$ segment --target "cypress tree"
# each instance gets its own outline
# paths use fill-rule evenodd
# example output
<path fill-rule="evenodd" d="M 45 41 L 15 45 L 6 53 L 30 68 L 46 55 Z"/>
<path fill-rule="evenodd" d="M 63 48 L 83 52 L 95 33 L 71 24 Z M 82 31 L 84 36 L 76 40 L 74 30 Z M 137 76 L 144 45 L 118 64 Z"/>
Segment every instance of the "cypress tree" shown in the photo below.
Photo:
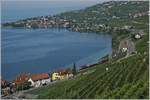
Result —
<path fill-rule="evenodd" d="M 73 75 L 76 75 L 76 66 L 74 62 L 73 66 L 73 70 L 72 68 Z"/>

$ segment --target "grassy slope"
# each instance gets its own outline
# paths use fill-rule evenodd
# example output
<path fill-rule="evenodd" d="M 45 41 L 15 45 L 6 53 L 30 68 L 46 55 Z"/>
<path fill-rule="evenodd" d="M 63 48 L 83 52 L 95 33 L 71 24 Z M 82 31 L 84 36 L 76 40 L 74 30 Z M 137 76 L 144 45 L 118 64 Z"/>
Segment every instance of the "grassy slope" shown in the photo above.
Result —
<path fill-rule="evenodd" d="M 148 38 L 148 25 L 145 23 L 148 23 L 148 17 L 147 16 L 134 19 L 135 20 L 141 24 L 133 24 L 132 21 L 126 21 L 124 25 L 132 25 L 137 29 L 143 29 L 146 34 L 141 40 L 135 41 L 136 45 L 137 54 L 124 59 L 119 62 L 115 62 L 111 63 L 111 62 L 101 65 L 99 65 L 93 68 L 86 70 L 95 70 L 95 72 L 82 76 L 78 76 L 74 79 L 65 81 L 51 85 L 45 87 L 39 88 L 29 92 L 28 93 L 39 95 L 38 98 L 148 98 L 148 73 L 149 75 L 148 66 L 149 68 L 148 61 L 148 42 L 147 44 Z M 121 20 L 116 23 L 120 24 L 124 20 L 125 22 L 125 19 L 119 19 Z M 120 26 L 120 25 L 114 24 L 113 21 L 108 25 L 112 24 L 114 26 Z M 118 36 L 115 33 L 112 36 L 114 40 L 115 38 L 113 37 Z M 105 69 L 107 66 L 109 69 L 107 72 Z"/>

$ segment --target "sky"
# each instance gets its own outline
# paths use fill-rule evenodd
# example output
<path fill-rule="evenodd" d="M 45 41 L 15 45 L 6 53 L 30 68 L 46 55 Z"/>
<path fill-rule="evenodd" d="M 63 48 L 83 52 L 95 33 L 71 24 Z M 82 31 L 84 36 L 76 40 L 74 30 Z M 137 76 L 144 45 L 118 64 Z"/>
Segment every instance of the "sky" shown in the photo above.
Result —
<path fill-rule="evenodd" d="M 40 8 L 40 3 L 38 2 L 40 2 L 44 3 L 45 1 L 45 6 L 48 6 L 50 4 L 55 4 L 53 5 L 59 4 L 56 6 L 60 7 L 59 6 L 66 4 L 64 5 L 68 4 L 69 7 L 70 2 L 72 4 L 85 5 L 89 5 L 89 6 L 99 3 L 106 1 L 110 1 L 108 0 L 1 0 L 2 2 L 2 6 L 5 6 L 6 3 L 9 7 L 8 3 L 9 5 L 11 2 L 11 6 L 12 4 L 16 6 L 17 3 L 17 6 L 24 6 L 25 5 L 26 7 L 28 2 L 28 6 L 35 4 L 37 4 L 33 6 L 39 6 Z"/>
<path fill-rule="evenodd" d="M 8 21 L 12 20 L 16 20 L 21 18 L 25 18 L 35 16 L 44 15 L 55 14 L 61 12 L 73 10 L 80 9 L 94 5 L 100 3 L 104 1 L 109 1 L 107 0 L 0 0 L 2 1 L 1 6 L 2 4 L 2 20 L 3 22 L 8 20 Z"/>
<path fill-rule="evenodd" d="M 0 0 L 3 1 L 86 1 L 84 2 L 89 1 L 108 1 L 106 0 Z"/>

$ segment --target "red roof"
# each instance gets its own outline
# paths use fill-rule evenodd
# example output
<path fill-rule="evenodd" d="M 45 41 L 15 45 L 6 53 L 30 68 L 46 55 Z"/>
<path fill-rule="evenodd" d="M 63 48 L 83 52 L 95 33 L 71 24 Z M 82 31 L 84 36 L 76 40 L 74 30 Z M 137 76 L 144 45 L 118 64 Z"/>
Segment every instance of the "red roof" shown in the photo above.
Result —
<path fill-rule="evenodd" d="M 63 69 L 59 69 L 55 72 L 59 73 L 59 75 L 63 75 L 67 74 L 65 70 Z"/>
<path fill-rule="evenodd" d="M 36 74 L 31 76 L 31 79 L 34 81 L 45 79 L 46 79 L 50 78 L 48 74 L 47 73 L 44 73 L 40 74 Z"/>
<path fill-rule="evenodd" d="M 27 74 L 20 74 L 22 75 L 18 75 L 14 81 L 16 84 L 21 84 L 25 82 L 27 82 L 28 78 L 29 78 Z"/>

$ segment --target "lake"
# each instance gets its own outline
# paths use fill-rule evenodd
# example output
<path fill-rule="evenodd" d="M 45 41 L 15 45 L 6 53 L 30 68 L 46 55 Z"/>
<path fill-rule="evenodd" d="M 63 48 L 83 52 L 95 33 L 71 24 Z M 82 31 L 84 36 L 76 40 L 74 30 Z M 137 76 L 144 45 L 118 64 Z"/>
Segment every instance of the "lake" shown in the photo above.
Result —
<path fill-rule="evenodd" d="M 2 29 L 2 77 L 6 79 L 11 79 L 18 74 L 26 72 L 27 73 L 38 73 L 55 71 L 55 70 L 60 68 L 71 67 L 72 63 L 76 63 L 77 66 L 93 63 L 103 56 L 111 52 L 111 35 L 107 34 L 83 33 L 75 32 L 71 32 L 65 29 L 58 29 L 52 28 L 54 29 Z"/>
<path fill-rule="evenodd" d="M 1 36 L 1 54 L 2 60 L 1 58 L 1 63 L 2 78 L 9 80 L 14 79 L 16 75 L 23 73 L 42 73 L 54 71 L 58 69 L 63 68 L 71 67 L 74 62 L 78 67 L 82 65 L 94 63 L 98 61 L 102 57 L 111 52 L 112 46 L 112 39 L 111 35 L 104 33 L 100 34 L 92 33 L 87 33 L 71 32 L 65 29 L 59 29 L 53 28 L 51 29 L 2 29 Z M 84 3 L 82 0 L 72 1 L 67 1 L 65 2 L 56 0 L 56 1 L 20 1 L 6 1 L 2 0 L 2 22 L 7 22 L 14 21 L 34 16 L 51 15 L 57 14 L 65 11 L 76 10 L 84 8 L 98 3 L 100 1 L 96 0 L 92 1 L 88 0 Z"/>

